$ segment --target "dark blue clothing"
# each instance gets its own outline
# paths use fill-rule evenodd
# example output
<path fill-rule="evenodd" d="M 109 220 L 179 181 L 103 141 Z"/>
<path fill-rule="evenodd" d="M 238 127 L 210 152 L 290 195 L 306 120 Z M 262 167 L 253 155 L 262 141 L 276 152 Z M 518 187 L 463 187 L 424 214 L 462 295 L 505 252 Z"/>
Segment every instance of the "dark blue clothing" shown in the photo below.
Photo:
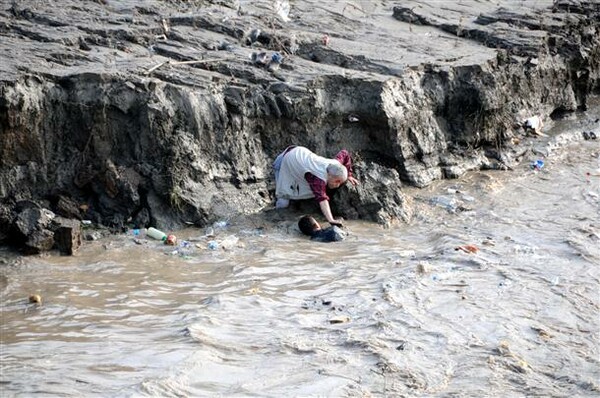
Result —
<path fill-rule="evenodd" d="M 330 242 L 339 241 L 343 240 L 347 233 L 336 226 L 332 226 L 327 228 L 316 231 L 312 236 L 311 239 L 312 240 L 320 242 Z"/>

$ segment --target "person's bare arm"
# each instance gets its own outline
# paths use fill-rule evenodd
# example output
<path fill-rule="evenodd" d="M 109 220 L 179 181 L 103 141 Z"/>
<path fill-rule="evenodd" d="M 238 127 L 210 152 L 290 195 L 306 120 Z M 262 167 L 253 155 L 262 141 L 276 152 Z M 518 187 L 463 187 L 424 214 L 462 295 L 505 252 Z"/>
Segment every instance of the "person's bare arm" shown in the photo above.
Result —
<path fill-rule="evenodd" d="M 320 208 L 327 221 L 332 225 L 336 225 L 341 227 L 343 225 L 341 220 L 338 220 L 334 219 L 330 208 L 329 202 L 328 200 L 324 200 L 320 202 L 319 203 Z"/>

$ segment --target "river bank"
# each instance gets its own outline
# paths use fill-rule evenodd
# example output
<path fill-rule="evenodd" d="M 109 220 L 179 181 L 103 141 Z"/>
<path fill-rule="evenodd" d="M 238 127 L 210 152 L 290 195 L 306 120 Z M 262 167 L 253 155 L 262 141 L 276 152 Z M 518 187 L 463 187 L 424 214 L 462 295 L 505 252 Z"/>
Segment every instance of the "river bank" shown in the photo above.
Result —
<path fill-rule="evenodd" d="M 290 144 L 304 145 L 328 157 L 344 147 L 353 153 L 364 190 L 342 190 L 333 204 L 335 213 L 348 219 L 364 219 L 388 226 L 410 221 L 415 212 L 405 187 L 425 187 L 442 178 L 460 178 L 469 170 L 510 169 L 528 152 L 519 143 L 528 140 L 521 121 L 539 114 L 548 126 L 566 113 L 587 109 L 590 95 L 599 91 L 598 3 L 590 1 L 526 1 L 518 2 L 464 1 L 451 5 L 417 0 L 399 6 L 393 2 L 292 2 L 287 17 L 276 11 L 271 2 L 221 1 L 186 2 L 149 0 L 135 6 L 126 1 L 17 2 L 0 6 L 0 47 L 6 57 L 0 68 L 0 240 L 35 253 L 63 244 L 61 250 L 71 252 L 79 246 L 77 221 L 84 218 L 118 232 L 124 226 L 154 226 L 167 229 L 206 225 L 237 215 L 256 214 L 274 202 L 270 165 L 277 153 Z M 266 67 L 252 61 L 251 54 L 263 52 L 282 61 Z M 65 218 L 58 226 L 49 226 L 44 208 Z"/>

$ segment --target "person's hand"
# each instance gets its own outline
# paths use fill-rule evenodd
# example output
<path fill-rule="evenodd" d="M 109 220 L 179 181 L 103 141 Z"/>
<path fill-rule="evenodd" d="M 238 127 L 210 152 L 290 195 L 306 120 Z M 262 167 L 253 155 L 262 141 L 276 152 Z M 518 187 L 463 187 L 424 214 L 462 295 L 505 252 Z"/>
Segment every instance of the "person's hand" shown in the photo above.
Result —
<path fill-rule="evenodd" d="M 353 186 L 355 186 L 359 184 L 359 181 L 355 178 L 351 176 L 350 177 L 349 175 L 348 180 Z"/>
<path fill-rule="evenodd" d="M 329 221 L 329 224 L 332 226 L 336 226 L 340 228 L 344 227 L 343 226 L 343 222 L 340 218 L 340 220 L 335 220 Z"/>

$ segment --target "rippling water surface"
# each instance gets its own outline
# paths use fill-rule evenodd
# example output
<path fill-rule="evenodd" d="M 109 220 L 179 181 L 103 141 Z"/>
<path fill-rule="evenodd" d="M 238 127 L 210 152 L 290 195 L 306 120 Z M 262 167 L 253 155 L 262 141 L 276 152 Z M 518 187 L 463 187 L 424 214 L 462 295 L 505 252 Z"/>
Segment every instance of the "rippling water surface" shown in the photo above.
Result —
<path fill-rule="evenodd" d="M 473 172 L 462 179 L 437 183 L 426 189 L 413 191 L 417 217 L 413 223 L 388 229 L 361 222 L 347 222 L 351 235 L 345 242 L 326 244 L 311 243 L 294 230 L 296 215 L 290 214 L 287 221 L 256 224 L 237 222 L 218 232 L 217 241 L 234 234 L 239 240 L 228 249 L 209 250 L 200 230 L 179 231 L 179 238 L 194 240 L 195 251 L 185 258 L 151 240 L 139 246 L 127 235 L 85 244 L 76 256 L 15 257 L 4 251 L 0 267 L 2 368 L 0 386 L 3 396 L 328 396 L 598 396 L 600 392 L 599 261 L 600 257 L 599 184 L 599 141 L 583 141 L 580 137 L 581 120 L 558 123 L 551 135 L 561 131 L 562 149 L 542 156 L 554 147 L 539 143 L 539 155 L 532 155 L 510 172 Z M 530 169 L 528 161 L 543 158 L 546 166 L 540 171 Z M 43 305 L 28 304 L 29 294 L 41 294 Z M 455 250 L 463 245 L 474 245 L 479 251 Z"/>

